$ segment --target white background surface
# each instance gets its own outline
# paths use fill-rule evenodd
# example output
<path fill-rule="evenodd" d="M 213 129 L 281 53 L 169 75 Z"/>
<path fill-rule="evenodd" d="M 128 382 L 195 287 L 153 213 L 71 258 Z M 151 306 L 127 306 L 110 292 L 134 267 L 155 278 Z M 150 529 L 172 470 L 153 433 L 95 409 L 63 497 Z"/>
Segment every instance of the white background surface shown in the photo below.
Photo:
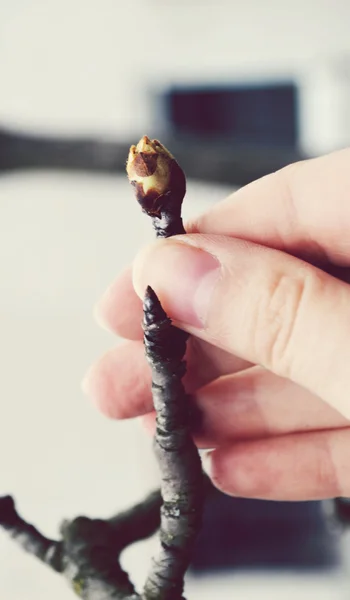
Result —
<path fill-rule="evenodd" d="M 140 245 L 153 239 L 150 223 L 140 211 L 124 178 L 26 173 L 0 177 L 0 354 L 1 366 L 0 389 L 0 494 L 14 493 L 23 516 L 42 528 L 47 535 L 55 536 L 60 520 L 82 514 L 104 517 L 136 501 L 158 481 L 150 444 L 136 422 L 109 422 L 81 395 L 80 382 L 88 364 L 118 341 L 95 324 L 92 314 L 94 304 L 107 285 L 133 257 Z M 347 599 L 348 589 L 338 574 L 321 577 L 233 575 L 229 577 L 189 582 L 187 592 L 189 600 L 225 600 L 234 596 L 237 600 L 290 598 L 328 600 Z M 9 600 L 67 600 L 74 597 L 63 581 L 20 551 L 2 534 L 0 540 L 0 597 Z M 191 183 L 184 211 L 193 215 L 226 195 L 227 190 L 207 187 Z M 126 553 L 125 562 L 140 585 L 146 574 L 154 541 L 138 544 Z"/>

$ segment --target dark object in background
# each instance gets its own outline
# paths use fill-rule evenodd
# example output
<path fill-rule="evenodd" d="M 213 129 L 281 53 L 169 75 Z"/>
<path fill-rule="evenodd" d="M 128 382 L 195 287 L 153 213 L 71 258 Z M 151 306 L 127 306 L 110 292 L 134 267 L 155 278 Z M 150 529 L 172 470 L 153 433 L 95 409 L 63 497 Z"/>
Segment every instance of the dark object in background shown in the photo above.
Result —
<path fill-rule="evenodd" d="M 319 502 L 272 502 L 228 497 L 215 489 L 206 501 L 203 526 L 198 538 L 191 568 L 193 573 L 240 570 L 276 569 L 309 571 L 331 569 L 339 566 L 341 562 L 339 538 L 341 529 L 330 527 Z"/>
<path fill-rule="evenodd" d="M 349 527 L 350 523 L 350 498 L 343 497 L 335 498 L 334 505 L 334 514 L 341 524 L 346 527 Z"/>
<path fill-rule="evenodd" d="M 51 169 L 95 173 L 124 174 L 126 156 L 130 145 L 130 141 L 107 141 L 102 139 L 84 138 L 58 138 L 46 136 L 35 136 L 21 132 L 13 132 L 0 127 L 0 173 L 22 169 Z M 245 185 L 256 179 L 303 158 L 298 152 L 291 148 L 253 146 L 216 141 L 207 144 L 200 140 L 181 140 L 176 136 L 168 134 L 163 136 L 165 145 L 172 148 L 173 153 L 183 166 L 188 178 L 210 183 L 216 183 L 238 187 Z"/>
<path fill-rule="evenodd" d="M 157 115 L 153 135 L 162 137 L 166 146 L 172 148 L 174 154 L 182 165 L 188 178 L 238 187 L 277 170 L 288 164 L 304 158 L 298 149 L 298 95 L 296 85 L 286 82 L 267 85 L 179 87 L 164 90 L 153 99 Z M 58 138 L 47 136 L 35 136 L 21 132 L 10 131 L 0 127 L 0 172 L 16 169 L 59 169 L 95 172 L 122 173 L 125 167 L 125 157 L 131 141 L 111 141 L 95 138 Z"/>
<path fill-rule="evenodd" d="M 125 172 L 125 158 L 128 152 L 130 144 L 95 139 L 87 137 L 77 138 L 32 135 L 24 131 L 11 131 L 0 126 L 0 172 L 22 169 L 53 169 L 71 171 L 121 172 Z"/>
<path fill-rule="evenodd" d="M 220 86 L 174 87 L 164 94 L 160 100 L 165 118 L 164 126 L 175 137 L 199 141 L 203 139 L 207 140 L 260 147 L 268 147 L 275 146 L 296 149 L 298 144 L 298 94 L 295 83 L 281 83 Z"/>

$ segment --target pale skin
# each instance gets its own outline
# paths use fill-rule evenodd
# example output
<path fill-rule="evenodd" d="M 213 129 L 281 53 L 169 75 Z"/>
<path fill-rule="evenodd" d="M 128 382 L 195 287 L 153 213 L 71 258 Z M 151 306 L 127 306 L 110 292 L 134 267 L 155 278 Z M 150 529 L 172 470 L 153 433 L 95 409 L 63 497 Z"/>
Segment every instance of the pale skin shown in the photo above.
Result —
<path fill-rule="evenodd" d="M 188 352 L 188 372 L 185 381 L 191 400 L 200 411 L 193 434 L 200 447 L 209 449 L 206 464 L 215 485 L 230 495 L 277 500 L 311 500 L 350 495 L 350 283 L 350 148 L 328 156 L 295 164 L 241 189 L 185 227 L 188 234 L 157 242 L 140 252 L 135 261 L 108 289 L 96 308 L 97 319 L 126 341 L 105 354 L 90 370 L 84 382 L 84 388 L 104 413 L 113 418 L 122 419 L 142 416 L 148 429 L 153 428 L 153 418 L 149 368 L 144 357 L 141 326 L 142 314 L 141 299 L 147 284 L 153 287 L 167 312 L 176 324 L 192 334 Z"/>

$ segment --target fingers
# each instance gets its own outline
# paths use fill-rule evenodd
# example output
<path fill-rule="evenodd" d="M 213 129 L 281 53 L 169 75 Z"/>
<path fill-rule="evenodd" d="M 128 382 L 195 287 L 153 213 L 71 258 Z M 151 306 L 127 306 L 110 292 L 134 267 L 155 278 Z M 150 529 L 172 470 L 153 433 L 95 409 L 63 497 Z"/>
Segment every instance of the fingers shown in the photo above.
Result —
<path fill-rule="evenodd" d="M 104 328 L 126 339 L 135 340 L 142 340 L 143 334 L 141 323 L 143 317 L 142 306 L 142 302 L 135 292 L 132 281 L 132 266 L 128 266 L 114 282 L 109 287 L 105 292 L 95 308 L 95 316 L 98 323 Z M 350 269 L 347 269 L 334 267 L 330 272 L 336 277 L 345 281 L 350 282 Z"/>
<path fill-rule="evenodd" d="M 318 500 L 350 495 L 350 473 L 347 460 L 350 450 L 350 429 L 293 435 L 269 439 L 238 443 L 232 446 L 212 451 L 206 459 L 207 468 L 214 483 L 221 490 L 231 495 L 253 498 L 286 501 L 295 501 Z"/>
<path fill-rule="evenodd" d="M 350 217 L 350 205 L 348 201 L 350 193 L 350 177 L 348 176 L 350 160 L 350 148 L 327 156 L 294 164 L 242 188 L 224 201 L 217 204 L 194 222 L 186 225 L 186 231 L 231 236 L 248 240 L 293 254 L 311 262 L 325 267 L 329 261 L 338 266 L 350 266 L 350 245 L 348 224 Z M 142 317 L 141 303 L 134 293 L 131 278 L 131 266 L 109 288 L 96 309 L 96 314 L 99 321 L 114 332 L 128 339 L 141 339 L 142 333 L 139 324 Z M 349 271 L 341 270 L 334 275 L 349 281 Z"/>
<path fill-rule="evenodd" d="M 143 343 L 139 341 L 130 341 L 116 347 L 108 352 L 95 364 L 91 367 L 83 382 L 83 388 L 86 394 L 91 397 L 101 412 L 110 418 L 121 419 L 130 418 L 146 414 L 152 410 L 153 406 L 151 387 L 151 374 L 149 366 L 145 358 Z M 186 355 L 187 371 L 184 381 L 187 393 L 191 393 L 210 381 L 228 373 L 246 368 L 249 363 L 215 348 L 207 343 L 191 338 L 189 342 Z"/>
<path fill-rule="evenodd" d="M 142 319 L 143 315 L 142 302 L 135 292 L 132 281 L 132 267 L 128 266 L 120 275 L 109 287 L 104 294 L 95 308 L 95 316 L 99 324 L 105 328 L 114 332 L 127 339 L 136 340 L 141 340 L 143 335 L 142 326 Z"/>
<path fill-rule="evenodd" d="M 199 217 L 191 226 L 191 230 L 200 233 L 225 235 L 248 240 L 300 256 L 307 260 L 319 262 L 328 261 L 344 266 L 350 266 L 350 241 L 348 224 L 350 219 L 350 178 L 349 174 L 350 148 L 327 156 L 294 164 L 254 182 L 243 188 Z"/>
<path fill-rule="evenodd" d="M 154 288 L 170 317 L 182 327 L 200 338 L 253 363 L 259 364 L 278 375 L 291 379 L 323 399 L 346 416 L 350 416 L 350 401 L 348 397 L 350 353 L 350 289 L 348 285 L 297 259 L 281 252 L 230 238 L 198 235 L 185 235 L 173 240 L 159 241 L 141 254 L 136 261 L 134 271 L 134 285 L 141 297 L 147 284 Z"/>
<path fill-rule="evenodd" d="M 151 391 L 151 374 L 147 366 L 144 355 L 144 349 L 141 342 L 126 342 L 105 354 L 98 362 L 91 367 L 86 375 L 82 384 L 83 390 L 94 402 L 101 412 L 111 418 L 119 419 L 132 417 L 147 413 L 152 408 Z"/>
<path fill-rule="evenodd" d="M 210 383 L 196 392 L 193 399 L 196 407 L 194 425 L 194 432 L 197 442 L 201 447 L 212 448 L 245 439 L 261 438 L 298 432 L 336 428 L 350 426 L 350 421 L 326 403 L 303 388 L 260 367 L 253 367 L 242 372 L 220 378 Z"/>
<path fill-rule="evenodd" d="M 197 445 L 202 448 L 215 448 L 235 442 L 302 432 L 340 428 L 350 426 L 350 421 L 319 398 L 299 386 L 260 367 L 253 367 L 242 372 L 222 377 L 197 390 L 193 395 L 192 400 L 194 405 L 193 422 L 193 431 Z M 145 427 L 153 434 L 155 427 L 155 416 L 153 412 L 144 418 Z"/>

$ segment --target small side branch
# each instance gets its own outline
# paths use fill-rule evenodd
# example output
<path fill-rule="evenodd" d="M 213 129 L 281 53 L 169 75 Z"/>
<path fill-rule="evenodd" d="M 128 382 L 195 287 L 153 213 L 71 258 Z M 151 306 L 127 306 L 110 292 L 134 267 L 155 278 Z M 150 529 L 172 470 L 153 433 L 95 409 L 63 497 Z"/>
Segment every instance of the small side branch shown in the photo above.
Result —
<path fill-rule="evenodd" d="M 0 525 L 17 543 L 23 550 L 37 558 L 56 571 L 61 572 L 63 567 L 62 558 L 62 543 L 49 539 L 44 536 L 32 525 L 28 523 L 20 517 L 16 510 L 14 501 L 11 496 L 0 497 Z"/>
<path fill-rule="evenodd" d="M 151 536 L 159 529 L 160 523 L 160 512 L 162 501 L 160 490 L 157 490 L 149 495 L 144 501 L 124 512 L 112 518 L 108 521 L 114 533 L 116 548 L 121 551 L 128 546 L 136 542 L 147 538 Z"/>
<path fill-rule="evenodd" d="M 64 521 L 61 526 L 62 539 L 58 541 L 49 540 L 18 515 L 12 498 L 8 496 L 0 498 L 0 524 L 22 548 L 58 572 L 64 575 L 77 595 L 86 600 L 106 600 L 121 599 L 129 600 L 139 598 L 128 576 L 120 566 L 120 556 L 122 551 L 132 543 L 150 536 L 156 532 L 160 523 L 161 496 L 159 490 L 146 497 L 144 501 L 108 520 L 78 517 L 72 521 Z"/>

